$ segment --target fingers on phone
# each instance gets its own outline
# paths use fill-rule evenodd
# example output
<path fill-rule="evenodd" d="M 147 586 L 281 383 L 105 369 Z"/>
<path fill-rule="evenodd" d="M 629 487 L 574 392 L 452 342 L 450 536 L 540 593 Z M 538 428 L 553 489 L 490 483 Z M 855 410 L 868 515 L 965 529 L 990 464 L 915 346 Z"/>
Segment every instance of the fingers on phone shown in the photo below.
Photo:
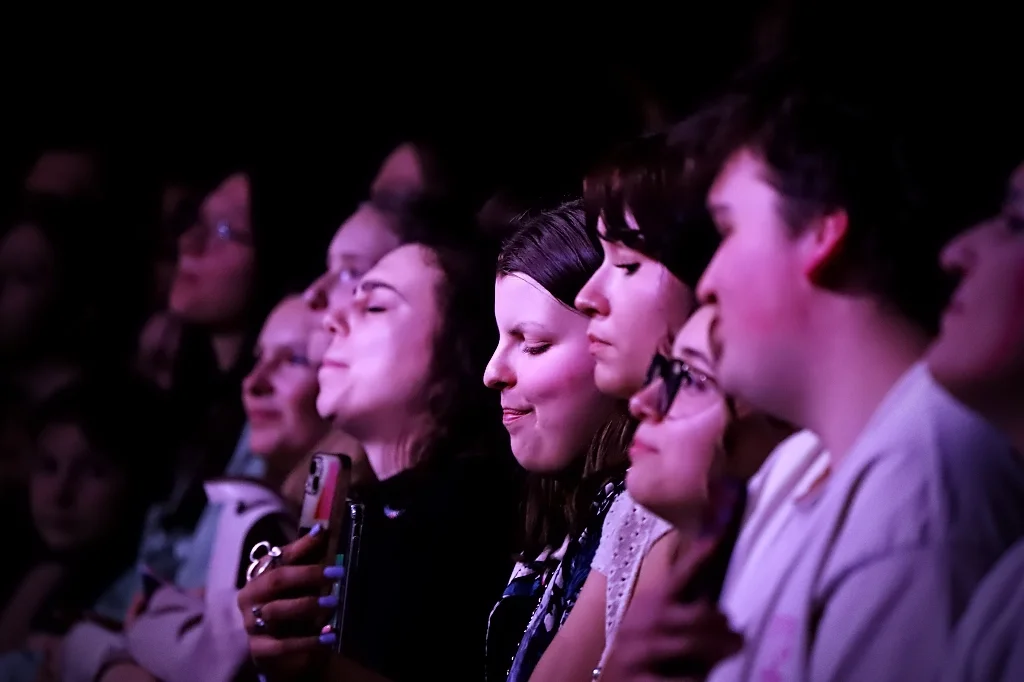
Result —
<path fill-rule="evenodd" d="M 291 564 L 302 563 L 304 559 L 310 558 L 315 552 L 319 548 L 325 534 L 320 524 L 316 524 L 310 532 L 282 548 L 281 564 Z"/>
<path fill-rule="evenodd" d="M 264 609 L 267 604 L 299 594 L 312 594 L 319 593 L 325 584 L 330 582 L 323 574 L 323 568 L 319 565 L 307 565 L 289 566 L 285 565 L 267 572 L 249 584 L 247 597 L 251 605 L 261 605 Z"/>
<path fill-rule="evenodd" d="M 250 653 L 257 662 L 263 659 L 275 659 L 289 655 L 317 650 L 322 648 L 319 634 L 314 636 L 279 639 L 267 636 L 263 636 L 250 638 Z"/>

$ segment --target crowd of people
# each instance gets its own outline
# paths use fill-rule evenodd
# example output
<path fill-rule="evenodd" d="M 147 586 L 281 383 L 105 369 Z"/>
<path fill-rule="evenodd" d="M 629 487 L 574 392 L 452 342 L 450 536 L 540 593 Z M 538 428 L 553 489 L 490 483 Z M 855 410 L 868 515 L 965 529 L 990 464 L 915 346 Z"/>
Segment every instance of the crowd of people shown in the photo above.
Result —
<path fill-rule="evenodd" d="M 798 60 L 777 60 L 745 73 L 681 121 L 611 149 L 569 195 L 550 200 L 495 186 L 487 201 L 460 196 L 438 149 L 417 141 L 400 144 L 384 160 L 363 202 L 338 224 L 330 210 L 281 235 L 260 219 L 272 188 L 243 163 L 219 168 L 211 179 L 168 179 L 152 197 L 160 229 L 137 243 L 104 195 L 100 157 L 86 149 L 44 151 L 26 177 L 19 209 L 0 230 L 1 493 L 11 546 L 0 592 L 0 679 L 18 682 L 406 681 L 427 679 L 552 682 L 680 680 L 997 682 L 1024 679 L 1024 193 L 1024 149 L 1000 149 L 955 199 L 945 195 L 886 105 Z M 366 509 L 359 561 L 349 572 L 321 561 L 328 528 L 298 535 L 298 516 L 312 455 L 346 453 L 353 461 L 352 494 Z M 339 600 L 324 590 L 341 580 L 349 586 L 343 635 L 324 627 Z M 253 548 L 263 542 L 281 554 L 253 573 Z M 110 251 L 114 242 L 148 256 L 127 261 Z"/>

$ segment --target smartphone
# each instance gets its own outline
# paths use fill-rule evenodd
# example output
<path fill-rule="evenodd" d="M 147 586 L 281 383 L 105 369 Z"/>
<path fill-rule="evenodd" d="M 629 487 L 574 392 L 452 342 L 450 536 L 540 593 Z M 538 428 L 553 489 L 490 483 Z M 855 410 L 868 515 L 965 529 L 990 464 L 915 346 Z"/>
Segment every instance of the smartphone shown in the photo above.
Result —
<path fill-rule="evenodd" d="M 346 578 L 325 588 L 321 596 L 333 596 L 338 599 L 338 606 L 330 616 L 328 626 L 336 636 L 336 646 L 340 651 L 341 631 L 344 619 L 348 580 L 351 569 L 350 551 L 352 543 L 350 538 L 351 516 L 349 497 L 352 465 L 351 458 L 342 454 L 317 453 L 312 458 L 306 482 L 299 524 L 299 533 L 305 535 L 316 525 L 320 526 L 327 540 L 324 564 L 344 566 L 346 570 Z"/>
<path fill-rule="evenodd" d="M 337 637 L 335 651 L 342 652 L 343 633 L 349 598 L 350 588 L 357 575 L 357 568 L 363 531 L 364 505 L 349 499 L 346 503 L 347 517 L 343 529 L 340 547 L 344 554 L 340 559 L 345 567 L 346 578 L 339 584 L 335 585 L 336 589 L 332 592 L 338 599 L 339 607 L 332 615 L 329 625 Z"/>

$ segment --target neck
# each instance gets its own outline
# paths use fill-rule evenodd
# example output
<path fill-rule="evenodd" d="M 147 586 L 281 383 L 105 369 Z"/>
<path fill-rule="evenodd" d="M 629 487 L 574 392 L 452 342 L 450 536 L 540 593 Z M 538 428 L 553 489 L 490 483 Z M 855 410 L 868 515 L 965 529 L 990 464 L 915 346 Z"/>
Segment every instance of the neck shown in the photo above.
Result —
<path fill-rule="evenodd" d="M 385 440 L 365 441 L 361 443 L 374 474 L 378 480 L 386 480 L 414 466 L 412 459 L 408 441 L 400 440 Z"/>
<path fill-rule="evenodd" d="M 930 340 L 926 334 L 904 319 L 880 312 L 876 306 L 860 303 L 838 307 L 836 315 L 824 321 L 822 339 L 808 355 L 813 359 L 802 408 L 794 422 L 816 433 L 830 454 L 834 467 L 847 454 L 893 386 L 924 353 Z"/>
<path fill-rule="evenodd" d="M 701 521 L 703 511 L 701 506 L 689 505 L 682 505 L 669 509 L 660 509 L 658 515 L 671 524 L 675 532 L 682 538 L 696 538 L 700 531 Z"/>
<path fill-rule="evenodd" d="M 211 337 L 211 342 L 218 368 L 222 372 L 227 372 L 234 366 L 239 357 L 244 337 L 244 332 L 240 331 L 226 331 L 222 332 L 215 332 Z"/>
<path fill-rule="evenodd" d="M 419 463 L 416 459 L 417 454 L 414 450 L 415 445 L 420 442 L 424 434 L 430 433 L 430 421 L 429 415 L 423 414 L 419 416 L 398 417 L 389 423 L 378 424 L 379 428 L 369 429 L 378 434 L 360 433 L 358 429 L 350 432 L 359 441 L 376 478 L 382 481 L 413 467 Z M 400 430 L 390 430 L 386 428 L 396 423 L 401 424 Z"/>
<path fill-rule="evenodd" d="M 1018 454 L 1024 455 L 1024 396 L 1017 387 L 1006 387 L 1001 393 L 1005 399 L 1000 401 L 999 404 L 970 405 L 1005 434 Z"/>
<path fill-rule="evenodd" d="M 376 477 L 361 444 L 354 437 L 335 427 L 331 427 L 316 446 L 315 452 L 322 452 L 348 455 L 352 461 L 352 485 L 357 486 L 373 481 Z"/>

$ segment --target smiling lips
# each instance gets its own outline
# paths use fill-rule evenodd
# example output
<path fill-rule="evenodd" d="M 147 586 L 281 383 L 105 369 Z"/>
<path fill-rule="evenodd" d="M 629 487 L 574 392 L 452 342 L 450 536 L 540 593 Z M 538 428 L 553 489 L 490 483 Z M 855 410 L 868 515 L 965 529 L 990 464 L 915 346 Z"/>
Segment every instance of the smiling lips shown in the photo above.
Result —
<path fill-rule="evenodd" d="M 629 450 L 629 457 L 632 462 L 639 458 L 656 453 L 656 449 L 644 441 L 634 437 L 633 442 Z"/>
<path fill-rule="evenodd" d="M 608 341 L 589 333 L 588 332 L 587 337 L 589 344 L 589 353 L 594 354 L 611 345 Z"/>
<path fill-rule="evenodd" d="M 532 413 L 532 409 L 514 408 L 503 408 L 502 412 L 503 420 L 503 424 L 507 426 L 517 421 L 528 414 Z"/>

